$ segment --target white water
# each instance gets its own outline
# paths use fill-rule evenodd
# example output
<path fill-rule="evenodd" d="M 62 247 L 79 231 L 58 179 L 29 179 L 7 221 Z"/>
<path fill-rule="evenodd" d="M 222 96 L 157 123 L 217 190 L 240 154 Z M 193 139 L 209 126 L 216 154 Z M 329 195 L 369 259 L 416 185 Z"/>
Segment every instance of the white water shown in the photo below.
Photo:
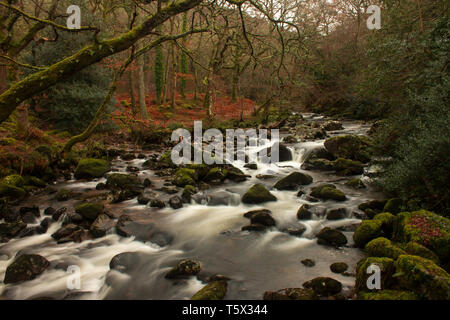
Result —
<path fill-rule="evenodd" d="M 226 190 L 232 194 L 232 201 L 226 206 L 212 206 L 191 204 L 177 210 L 166 208 L 159 210 L 140 205 L 134 199 L 110 206 L 108 210 L 122 212 L 144 211 L 158 228 L 174 236 L 173 243 L 163 248 L 151 243 L 145 243 L 116 235 L 113 231 L 105 237 L 80 243 L 56 244 L 50 235 L 60 227 L 60 223 L 53 223 L 46 234 L 12 240 L 0 246 L 0 279 L 4 278 L 6 268 L 14 259 L 17 253 L 34 253 L 42 255 L 51 262 L 51 266 L 36 279 L 15 285 L 0 284 L 0 295 L 10 299 L 27 299 L 49 297 L 59 299 L 188 299 L 204 285 L 197 278 L 175 281 L 165 279 L 164 274 L 182 258 L 191 258 L 201 261 L 205 275 L 221 274 L 231 278 L 226 299 L 261 299 L 265 290 L 277 290 L 288 287 L 301 287 L 302 283 L 318 276 L 330 276 L 342 282 L 347 289 L 354 284 L 354 278 L 333 274 L 328 266 L 335 262 L 346 262 L 350 267 L 349 272 L 354 272 L 356 262 L 363 256 L 359 250 L 349 247 L 338 249 L 317 245 L 314 235 L 325 226 L 337 227 L 349 225 L 359 222 L 350 213 L 355 210 L 360 202 L 377 196 L 371 189 L 355 190 L 342 185 L 347 180 L 327 173 L 304 171 L 300 169 L 304 157 L 312 148 L 323 145 L 323 140 L 290 145 L 294 161 L 272 164 L 258 163 L 258 170 L 250 170 L 243 167 L 244 163 L 238 162 L 233 164 L 252 177 L 244 183 L 228 183 L 218 188 L 211 188 L 207 193 Z M 296 196 L 296 192 L 271 190 L 279 201 L 256 205 L 246 205 L 237 200 L 253 183 L 261 183 L 270 188 L 278 179 L 295 170 L 305 172 L 313 176 L 315 183 L 304 188 L 307 194 L 312 186 L 322 182 L 333 182 L 350 198 L 342 204 L 331 201 L 309 203 L 323 210 L 333 208 L 346 207 L 350 215 L 346 220 L 330 221 L 316 216 L 311 220 L 301 222 L 308 228 L 301 238 L 279 231 L 299 224 L 296 213 L 301 204 L 310 202 Z M 278 227 L 262 233 L 241 232 L 241 227 L 250 223 L 242 216 L 245 212 L 260 208 L 270 209 Z M 109 268 L 110 259 L 123 251 L 140 253 L 130 273 L 125 274 Z M 49 205 L 56 208 L 73 206 L 77 201 L 59 203 L 45 195 L 32 198 L 22 205 L 38 204 L 42 212 Z M 69 265 L 78 265 L 81 270 L 81 289 L 68 291 L 66 283 L 69 276 L 66 270 Z M 57 184 L 57 188 L 65 187 L 80 192 L 92 191 L 97 183 L 105 180 L 101 179 L 93 182 L 78 182 L 73 180 Z M 145 160 L 136 159 L 128 162 L 117 160 L 112 163 L 115 171 L 124 172 L 127 165 L 140 167 Z M 148 177 L 157 184 L 162 184 L 162 180 L 154 175 L 150 169 L 139 173 L 142 178 Z M 342 132 L 360 133 L 361 124 L 348 123 Z M 316 260 L 316 266 L 312 268 L 304 267 L 299 261 L 306 258 Z M 256 178 L 257 173 L 277 175 L 276 179 L 260 180 Z M 351 232 L 345 232 L 351 246 Z"/>

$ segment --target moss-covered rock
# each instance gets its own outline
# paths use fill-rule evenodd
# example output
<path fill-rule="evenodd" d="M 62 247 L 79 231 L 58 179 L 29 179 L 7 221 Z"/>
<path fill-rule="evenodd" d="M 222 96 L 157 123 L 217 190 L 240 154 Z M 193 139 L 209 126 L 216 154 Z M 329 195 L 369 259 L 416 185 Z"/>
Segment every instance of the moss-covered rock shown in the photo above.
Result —
<path fill-rule="evenodd" d="M 107 176 L 106 186 L 111 189 L 126 190 L 134 190 L 136 191 L 142 188 L 142 185 L 138 177 L 134 175 L 128 174 L 113 173 Z"/>
<path fill-rule="evenodd" d="M 320 296 L 331 296 L 339 293 L 342 289 L 342 284 L 338 281 L 332 278 L 326 277 L 318 277 L 303 283 L 303 287 L 313 289 L 316 294 Z"/>
<path fill-rule="evenodd" d="M 364 163 L 370 160 L 369 152 L 368 148 L 370 143 L 367 137 L 358 136 L 354 135 L 344 135 L 328 138 L 324 143 L 325 148 L 337 158 L 343 158 L 360 161 Z"/>
<path fill-rule="evenodd" d="M 353 160 L 341 158 L 339 158 L 332 162 L 333 168 L 337 173 L 337 174 L 346 176 L 351 175 L 362 174 L 364 170 L 364 166 L 361 162 Z"/>
<path fill-rule="evenodd" d="M 194 169 L 184 168 L 180 168 L 176 171 L 175 176 L 173 182 L 176 186 L 181 187 L 183 187 L 187 185 L 195 185 L 198 177 L 195 170 Z"/>
<path fill-rule="evenodd" d="M 212 167 L 205 176 L 203 180 L 207 182 L 213 181 L 217 181 L 217 180 L 221 181 L 225 179 L 227 175 L 227 171 L 225 168 L 217 167 Z"/>
<path fill-rule="evenodd" d="M 347 239 L 343 233 L 337 230 L 328 227 L 324 227 L 317 235 L 318 241 L 318 243 L 324 245 L 337 246 L 342 246 L 346 244 L 347 244 Z"/>
<path fill-rule="evenodd" d="M 70 190 L 66 189 L 62 188 L 64 189 L 57 190 L 59 191 L 55 194 L 55 198 L 56 200 L 61 202 L 69 200 L 72 194 L 72 192 Z"/>
<path fill-rule="evenodd" d="M 48 260 L 40 255 L 32 254 L 24 254 L 15 259 L 7 268 L 5 273 L 4 284 L 23 282 L 21 281 L 28 281 L 34 279 L 48 268 L 50 264 Z"/>
<path fill-rule="evenodd" d="M 334 273 L 343 273 L 348 270 L 348 265 L 346 263 L 342 262 L 337 262 L 330 265 L 330 270 Z"/>
<path fill-rule="evenodd" d="M 191 185 L 186 185 L 183 190 L 181 198 L 184 203 L 190 203 L 191 201 L 192 195 L 193 195 L 198 192 L 197 191 L 196 187 L 195 187 Z"/>
<path fill-rule="evenodd" d="M 158 163 L 160 167 L 167 167 L 165 168 L 171 167 L 175 167 L 175 165 L 172 160 L 171 157 L 171 151 L 165 151 L 167 152 L 163 153 L 159 159 Z"/>
<path fill-rule="evenodd" d="M 372 218 L 375 220 L 381 221 L 382 222 L 382 226 L 383 234 L 387 237 L 391 237 L 393 231 L 393 227 L 395 219 L 395 216 L 390 213 L 386 212 L 381 213 L 377 214 Z"/>
<path fill-rule="evenodd" d="M 36 177 L 32 176 L 25 176 L 24 178 L 25 182 L 25 185 L 30 186 L 34 186 L 40 188 L 42 188 L 46 186 L 47 185 L 46 182 Z"/>
<path fill-rule="evenodd" d="M 221 300 L 225 297 L 227 290 L 227 282 L 224 280 L 220 280 L 218 281 L 214 281 L 210 282 L 206 285 L 200 290 L 191 297 L 191 300 Z"/>
<path fill-rule="evenodd" d="M 313 179 L 311 176 L 300 172 L 292 172 L 292 173 L 284 177 L 275 183 L 274 188 L 278 189 L 279 190 L 294 190 L 298 188 L 299 186 L 303 185 L 307 185 L 311 183 L 312 183 Z"/>
<path fill-rule="evenodd" d="M 440 260 L 438 256 L 432 251 L 417 242 L 411 241 L 405 245 L 404 249 L 407 253 L 407 254 L 419 256 L 427 259 L 431 260 L 437 264 L 440 264 Z"/>
<path fill-rule="evenodd" d="M 432 261 L 418 256 L 410 255 L 400 255 L 395 263 L 397 283 L 404 289 L 412 290 L 418 294 L 428 299 L 437 300 L 450 300 L 450 275 L 443 269 L 438 266 Z"/>
<path fill-rule="evenodd" d="M 383 237 L 379 237 L 367 243 L 365 247 L 365 251 L 367 252 L 368 256 L 375 257 L 387 257 L 396 260 L 400 255 L 405 254 L 405 251 L 393 244 L 390 240 Z"/>
<path fill-rule="evenodd" d="M 311 196 L 322 199 L 326 200 L 345 201 L 346 197 L 344 193 L 338 189 L 332 184 L 323 184 L 313 188 L 310 194 Z"/>
<path fill-rule="evenodd" d="M 105 174 L 110 170 L 110 165 L 106 160 L 98 159 L 86 158 L 88 159 L 83 159 L 79 161 L 78 165 L 74 173 L 75 178 L 80 179 L 89 179 L 102 177 Z"/>
<path fill-rule="evenodd" d="M 396 214 L 400 212 L 402 207 L 403 203 L 402 199 L 396 198 L 392 198 L 387 201 L 383 209 L 384 212 L 389 212 L 393 214 Z"/>
<path fill-rule="evenodd" d="M 356 229 L 353 235 L 353 239 L 356 245 L 361 248 L 364 248 L 367 243 L 372 240 L 379 237 L 383 235 L 382 228 L 382 221 L 378 220 L 364 220 Z"/>
<path fill-rule="evenodd" d="M 396 241 L 403 242 L 407 242 L 414 241 L 428 248 L 437 254 L 442 263 L 445 264 L 450 261 L 450 220 L 446 218 L 425 210 L 419 210 L 421 211 L 399 213 L 394 224 L 394 237 Z"/>
<path fill-rule="evenodd" d="M 381 212 L 383 209 L 386 203 L 386 200 L 372 200 L 370 201 L 364 202 L 358 205 L 358 208 L 363 211 L 365 212 L 368 209 L 374 210 L 377 212 Z"/>
<path fill-rule="evenodd" d="M 79 205 L 75 208 L 76 213 L 80 214 L 85 218 L 92 221 L 96 219 L 103 211 L 105 207 L 101 204 L 97 203 L 84 203 Z"/>
<path fill-rule="evenodd" d="M 363 259 L 358 262 L 356 270 L 356 289 L 359 291 L 369 291 L 367 284 L 368 278 L 373 275 L 373 273 L 367 272 L 369 267 L 372 265 L 377 265 L 380 269 L 380 279 L 381 289 L 389 289 L 393 282 L 392 274 L 393 276 L 395 269 L 394 264 L 394 260 L 390 258 L 384 257 L 368 257 L 370 258 Z"/>
<path fill-rule="evenodd" d="M 358 295 L 358 299 L 361 300 L 415 300 L 419 300 L 418 296 L 414 293 L 409 291 L 391 290 L 378 290 L 380 291 L 370 292 L 360 292 Z"/>
<path fill-rule="evenodd" d="M 305 170 L 314 170 L 325 171 L 329 171 L 333 170 L 333 162 L 330 160 L 322 158 L 309 158 L 302 164 L 301 168 Z"/>
<path fill-rule="evenodd" d="M 345 185 L 355 189 L 361 189 L 366 188 L 365 184 L 363 183 L 361 179 L 357 178 L 349 180 L 346 183 L 345 181 Z"/>
<path fill-rule="evenodd" d="M 273 201 L 277 201 L 277 198 L 261 184 L 254 184 L 242 197 L 242 202 L 248 204 L 256 204 Z"/>
<path fill-rule="evenodd" d="M 1 182 L 1 183 L 16 187 L 22 187 L 25 185 L 25 181 L 22 177 L 22 176 L 16 174 L 12 174 L 14 175 L 5 176 Z"/>

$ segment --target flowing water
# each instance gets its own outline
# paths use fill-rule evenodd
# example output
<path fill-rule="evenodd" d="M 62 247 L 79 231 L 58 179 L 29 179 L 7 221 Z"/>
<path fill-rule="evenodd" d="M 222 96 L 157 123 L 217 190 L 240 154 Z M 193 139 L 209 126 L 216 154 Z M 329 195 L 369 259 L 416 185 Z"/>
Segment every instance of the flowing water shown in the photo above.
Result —
<path fill-rule="evenodd" d="M 150 242 L 146 243 L 117 235 L 114 230 L 104 237 L 79 243 L 57 244 L 50 235 L 60 228 L 61 222 L 53 223 L 45 234 L 12 240 L 0 246 L 0 279 L 4 278 L 5 271 L 18 252 L 39 254 L 51 261 L 51 267 L 35 279 L 15 285 L 0 283 L 0 295 L 10 299 L 52 298 L 57 299 L 188 299 L 205 284 L 193 277 L 186 280 L 166 280 L 164 274 L 181 259 L 189 258 L 201 261 L 204 275 L 222 274 L 230 278 L 226 299 L 261 299 L 264 291 L 293 287 L 301 287 L 302 283 L 318 276 L 330 276 L 342 282 L 346 291 L 354 285 L 355 277 L 333 274 L 328 267 L 335 262 L 346 262 L 350 267 L 349 272 L 353 274 L 357 262 L 363 255 L 360 250 L 352 247 L 352 231 L 344 231 L 348 239 L 348 246 L 338 249 L 317 244 L 314 235 L 325 226 L 337 227 L 354 225 L 360 221 L 352 215 L 362 201 L 382 197 L 370 185 L 365 189 L 353 189 L 343 185 L 348 179 L 324 172 L 306 171 L 300 169 L 303 159 L 313 148 L 323 145 L 324 139 L 288 145 L 293 155 L 293 161 L 271 164 L 258 163 L 258 170 L 248 170 L 238 161 L 233 164 L 252 177 L 239 184 L 231 182 L 205 191 L 208 195 L 223 190 L 229 194 L 229 205 L 211 206 L 193 203 L 176 210 L 169 207 L 157 209 L 138 204 L 135 199 L 111 205 L 106 209 L 118 216 L 122 213 L 139 211 L 160 229 L 174 237 L 170 245 L 162 247 Z M 320 183 L 332 182 L 347 195 L 348 200 L 344 202 L 324 201 L 312 203 L 297 195 L 295 191 L 271 191 L 279 200 L 259 205 L 248 205 L 240 203 L 240 197 L 253 183 L 262 183 L 269 188 L 280 178 L 295 170 L 313 175 L 314 183 L 303 188 L 307 194 L 312 187 Z M 297 209 L 305 202 L 318 207 L 318 212 L 333 208 L 345 207 L 350 215 L 346 219 L 335 221 L 325 220 L 324 215 L 315 215 L 312 220 L 302 221 L 308 230 L 300 237 L 292 236 L 280 230 L 300 224 L 296 216 Z M 244 212 L 261 208 L 270 209 L 278 226 L 265 232 L 255 232 L 241 231 L 241 227 L 249 224 L 249 220 L 243 217 Z M 31 197 L 23 205 L 39 205 L 41 212 L 47 207 L 72 206 L 80 201 L 55 202 L 52 195 L 42 194 Z M 54 187 L 70 189 L 84 194 L 95 193 L 96 183 L 105 182 L 105 178 L 90 182 L 66 181 L 57 183 Z M 134 252 L 130 269 L 125 273 L 110 269 L 109 264 L 113 256 L 125 252 Z M 67 290 L 68 265 L 77 265 L 81 270 L 81 288 L 77 290 Z M 331 134 L 362 134 L 368 127 L 354 122 L 344 122 L 344 129 Z M 127 165 L 141 167 L 144 160 L 136 159 L 128 162 L 118 159 L 113 162 L 113 171 L 124 172 Z M 163 185 L 163 179 L 155 176 L 153 170 L 140 170 L 139 175 L 143 178 L 149 177 L 155 185 Z M 307 258 L 312 259 L 317 263 L 314 267 L 306 267 L 300 261 Z M 261 180 L 255 177 L 259 174 L 275 174 L 276 178 Z"/>

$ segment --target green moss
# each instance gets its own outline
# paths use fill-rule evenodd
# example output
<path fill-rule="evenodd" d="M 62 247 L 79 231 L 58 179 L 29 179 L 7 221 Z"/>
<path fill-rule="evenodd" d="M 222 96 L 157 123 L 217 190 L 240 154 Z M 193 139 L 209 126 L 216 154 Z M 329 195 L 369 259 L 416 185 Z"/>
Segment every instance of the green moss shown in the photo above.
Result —
<path fill-rule="evenodd" d="M 196 171 L 193 169 L 185 168 L 181 168 L 176 171 L 175 176 L 173 181 L 176 186 L 183 187 L 187 185 L 195 185 L 196 183 L 197 178 Z"/>
<path fill-rule="evenodd" d="M 320 296 L 331 296 L 339 293 L 342 289 L 342 284 L 338 281 L 334 279 L 327 277 L 318 277 L 303 283 L 303 287 L 313 289 L 316 294 Z"/>
<path fill-rule="evenodd" d="M 80 214 L 84 217 L 89 220 L 95 220 L 103 211 L 104 207 L 102 204 L 94 203 L 85 203 L 78 205 L 75 209 L 75 211 Z"/>
<path fill-rule="evenodd" d="M 396 198 L 392 198 L 387 201 L 386 204 L 383 209 L 384 212 L 389 212 L 395 214 L 399 213 L 403 204 L 403 203 L 402 199 Z"/>
<path fill-rule="evenodd" d="M 382 235 L 382 221 L 378 220 L 364 220 L 357 228 L 353 235 L 353 239 L 355 243 L 358 247 L 363 248 L 370 241 Z"/>
<path fill-rule="evenodd" d="M 395 216 L 390 213 L 387 212 L 381 213 L 375 215 L 372 219 L 380 221 L 382 222 L 382 229 L 384 234 L 389 237 L 392 235 L 394 222 L 395 220 Z"/>
<path fill-rule="evenodd" d="M 419 210 L 421 211 L 409 212 L 402 212 L 397 215 L 397 218 L 394 224 L 394 237 L 396 241 L 403 242 L 407 242 L 414 241 L 426 247 L 434 252 L 444 264 L 450 261 L 450 220 L 446 218 L 425 210 Z"/>
<path fill-rule="evenodd" d="M 367 243 L 365 247 L 365 251 L 367 252 L 368 256 L 375 257 L 387 257 L 396 260 L 400 255 L 405 254 L 405 251 L 400 248 L 396 246 L 389 240 L 383 237 L 379 237 Z"/>
<path fill-rule="evenodd" d="M 46 186 L 46 182 L 36 177 L 32 176 L 26 176 L 25 178 L 24 176 L 25 183 L 26 185 L 33 186 L 37 187 L 42 188 Z"/>
<path fill-rule="evenodd" d="M 214 281 L 210 282 L 202 288 L 202 289 L 192 296 L 191 300 L 221 300 L 225 297 L 227 290 L 227 282 L 223 280 L 219 280 L 221 281 Z"/>
<path fill-rule="evenodd" d="M 332 162 L 333 168 L 339 175 L 346 175 L 344 176 L 351 175 L 362 174 L 364 166 L 361 162 L 348 159 L 340 158 L 339 158 Z"/>
<path fill-rule="evenodd" d="M 24 197 L 26 194 L 25 190 L 21 188 L 6 184 L 2 183 L 0 183 L 0 198 L 2 197 L 6 197 L 13 198 L 15 199 Z"/>
<path fill-rule="evenodd" d="M 132 189 L 141 185 L 141 184 L 137 176 L 126 174 L 114 173 L 109 175 L 108 174 L 106 184 L 109 188 L 125 190 L 130 189 Z"/>
<path fill-rule="evenodd" d="M 370 142 L 368 138 L 360 136 L 352 135 L 344 135 L 328 138 L 324 143 L 325 148 L 330 152 L 336 157 L 343 158 L 360 161 L 365 163 L 370 160 L 368 149 Z"/>
<path fill-rule="evenodd" d="M 344 193 L 331 184 L 323 184 L 312 188 L 311 195 L 311 196 L 327 200 L 329 199 L 339 201 L 345 201 L 346 197 Z"/>
<path fill-rule="evenodd" d="M 74 174 L 76 179 L 86 179 L 97 178 L 101 177 L 110 170 L 110 164 L 105 160 L 88 158 L 86 159 L 80 160 Z"/>
<path fill-rule="evenodd" d="M 23 180 L 22 176 L 15 174 L 7 176 L 4 179 L 3 177 L 2 183 L 5 184 L 16 187 L 22 187 L 25 183 L 24 178 Z"/>
<path fill-rule="evenodd" d="M 265 202 L 273 201 L 277 201 L 277 198 L 264 187 L 263 185 L 259 184 L 254 184 L 242 197 L 242 202 L 248 204 L 257 204 Z"/>
<path fill-rule="evenodd" d="M 380 291 L 372 292 L 362 292 L 358 295 L 358 299 L 361 300 L 417 300 L 419 299 L 417 295 L 412 292 L 408 291 L 390 290 L 378 290 Z"/>
<path fill-rule="evenodd" d="M 399 285 L 403 288 L 411 290 L 428 299 L 446 300 L 450 299 L 450 275 L 444 270 L 438 266 L 433 261 L 418 256 L 410 255 L 401 255 L 395 263 L 396 273 L 396 278 Z"/>
<path fill-rule="evenodd" d="M 432 251 L 420 244 L 416 242 L 410 241 L 412 242 L 408 242 L 404 248 L 407 253 L 411 255 L 414 255 L 422 257 L 431 260 L 437 264 L 439 264 L 440 260 L 436 254 Z"/>
<path fill-rule="evenodd" d="M 215 167 L 210 169 L 204 178 L 204 181 L 209 182 L 209 181 L 218 180 L 224 180 L 227 174 L 227 170 L 223 168 L 217 167 Z"/>
<path fill-rule="evenodd" d="M 384 257 L 368 257 L 370 258 L 363 259 L 358 262 L 356 270 L 356 289 L 359 291 L 369 291 L 367 284 L 368 279 L 373 273 L 367 272 L 368 266 L 374 265 L 379 266 L 380 270 L 381 289 L 386 289 L 390 287 L 393 281 L 392 276 L 395 270 L 394 264 L 394 260 L 390 258 Z"/>
<path fill-rule="evenodd" d="M 307 185 L 312 183 L 313 179 L 310 175 L 299 172 L 292 172 L 292 173 L 283 178 L 276 182 L 275 186 L 273 187 L 279 190 L 294 190 L 298 187 L 302 185 Z"/>

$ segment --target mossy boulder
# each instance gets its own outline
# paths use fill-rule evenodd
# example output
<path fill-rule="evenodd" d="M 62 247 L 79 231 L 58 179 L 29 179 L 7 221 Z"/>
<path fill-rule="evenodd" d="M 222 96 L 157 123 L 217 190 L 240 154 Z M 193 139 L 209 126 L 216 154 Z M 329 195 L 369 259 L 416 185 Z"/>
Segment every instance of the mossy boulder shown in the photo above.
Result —
<path fill-rule="evenodd" d="M 86 179 L 99 178 L 106 174 L 110 170 L 110 166 L 107 160 L 97 159 L 88 158 L 80 160 L 75 170 L 74 175 L 76 179 Z"/>
<path fill-rule="evenodd" d="M 383 237 L 380 237 L 373 240 L 366 244 L 365 250 L 368 256 L 375 257 L 386 257 L 391 258 L 395 260 L 401 255 L 407 253 L 397 246 L 393 244 L 390 240 Z"/>
<path fill-rule="evenodd" d="M 184 203 L 190 203 L 191 201 L 192 196 L 196 193 L 197 193 L 197 188 L 191 185 L 186 185 L 183 190 L 181 198 Z"/>
<path fill-rule="evenodd" d="M 389 212 L 393 214 L 396 214 L 400 212 L 402 207 L 403 203 L 402 199 L 398 198 L 392 198 L 387 201 L 383 209 L 384 212 Z"/>
<path fill-rule="evenodd" d="M 403 242 L 407 242 L 414 241 L 426 247 L 434 252 L 444 264 L 450 261 L 450 220 L 446 218 L 425 210 L 419 210 L 421 211 L 409 212 L 402 212 L 398 214 L 394 226 L 394 237 L 396 241 Z"/>
<path fill-rule="evenodd" d="M 72 194 L 72 192 L 70 190 L 62 188 L 63 189 L 57 190 L 59 191 L 55 194 L 55 198 L 56 200 L 61 202 L 69 200 Z"/>
<path fill-rule="evenodd" d="M 361 162 L 353 160 L 341 158 L 339 158 L 332 162 L 333 168 L 337 173 L 337 174 L 346 176 L 353 175 L 362 174 L 364 170 L 364 166 Z"/>
<path fill-rule="evenodd" d="M 254 184 L 242 197 L 242 202 L 248 204 L 256 204 L 273 201 L 277 201 L 277 198 L 261 184 Z"/>
<path fill-rule="evenodd" d="M 207 182 L 214 181 L 221 181 L 225 179 L 227 175 L 227 171 L 225 168 L 217 167 L 212 167 L 205 176 L 203 180 Z"/>
<path fill-rule="evenodd" d="M 383 235 L 382 228 L 382 221 L 378 220 L 364 220 L 360 224 L 355 231 L 353 235 L 353 239 L 356 245 L 361 248 L 364 248 L 366 244 L 370 241 Z"/>
<path fill-rule="evenodd" d="M 366 211 L 368 208 L 377 212 L 381 212 L 383 209 L 386 203 L 386 200 L 373 200 L 365 202 L 364 202 L 358 205 L 358 208 L 363 211 Z"/>
<path fill-rule="evenodd" d="M 107 176 L 106 186 L 111 189 L 126 190 L 139 191 L 141 190 L 143 186 L 138 177 L 134 175 L 128 174 L 113 173 Z"/>
<path fill-rule="evenodd" d="M 221 300 L 225 297 L 227 290 L 227 282 L 224 280 L 221 280 L 217 281 L 211 281 L 200 290 L 191 297 L 191 300 Z"/>
<path fill-rule="evenodd" d="M 347 180 L 349 181 L 345 182 L 345 185 L 355 189 L 362 189 L 367 187 L 365 185 L 360 178 L 356 178 L 355 179 Z"/>
<path fill-rule="evenodd" d="M 334 273 L 343 273 L 348 270 L 348 265 L 346 263 L 342 262 L 337 262 L 330 265 L 330 270 Z"/>
<path fill-rule="evenodd" d="M 5 274 L 4 282 L 5 284 L 22 282 L 32 280 L 45 271 L 49 267 L 50 263 L 47 259 L 39 255 L 33 254 L 24 254 L 15 259 L 7 268 Z"/>
<path fill-rule="evenodd" d="M 75 208 L 75 212 L 80 214 L 81 215 L 85 218 L 92 221 L 96 219 L 102 212 L 103 214 L 104 207 L 102 204 L 96 203 L 85 203 L 79 205 Z"/>
<path fill-rule="evenodd" d="M 173 279 L 184 278 L 198 274 L 201 270 L 201 266 L 200 262 L 193 260 L 187 259 L 181 261 L 165 275 L 166 280 L 167 279 Z"/>
<path fill-rule="evenodd" d="M 304 162 L 301 167 L 304 170 L 314 170 L 325 171 L 329 171 L 333 170 L 333 163 L 331 160 L 320 158 L 310 158 Z"/>
<path fill-rule="evenodd" d="M 274 188 L 278 189 L 279 190 L 294 190 L 300 187 L 298 186 L 311 184 L 313 182 L 313 178 L 310 175 L 299 172 L 292 172 L 292 173 L 284 177 L 275 183 Z"/>
<path fill-rule="evenodd" d="M 17 187 L 22 187 L 25 185 L 25 181 L 23 177 L 17 174 L 12 174 L 14 175 L 11 175 L 4 177 L 1 183 L 12 186 Z"/>
<path fill-rule="evenodd" d="M 393 282 L 392 274 L 393 276 L 395 269 L 394 264 L 394 260 L 390 258 L 384 257 L 371 257 L 364 259 L 360 260 L 357 264 L 356 273 L 356 289 L 359 291 L 369 291 L 367 284 L 368 278 L 374 274 L 368 271 L 368 268 L 372 265 L 377 265 L 380 269 L 380 279 L 381 289 L 389 289 Z"/>
<path fill-rule="evenodd" d="M 381 221 L 382 222 L 382 226 L 383 234 L 387 237 L 391 237 L 393 231 L 393 227 L 395 220 L 395 216 L 390 213 L 386 212 L 381 213 L 377 214 L 373 217 L 373 220 Z"/>
<path fill-rule="evenodd" d="M 30 186 L 34 186 L 40 188 L 42 188 L 46 186 L 47 185 L 46 182 L 36 177 L 32 176 L 25 176 L 24 178 L 25 182 L 25 185 Z"/>
<path fill-rule="evenodd" d="M 343 233 L 335 229 L 333 229 L 329 227 L 325 227 L 317 234 L 318 242 L 319 244 L 333 246 L 337 246 L 335 247 L 342 246 L 346 244 L 347 244 L 347 239 Z"/>
<path fill-rule="evenodd" d="M 353 135 L 343 135 L 329 138 L 324 143 L 325 148 L 337 158 L 342 158 L 360 161 L 364 163 L 368 162 L 370 160 L 369 151 L 370 140 L 366 137 Z"/>
<path fill-rule="evenodd" d="M 181 187 L 183 187 L 187 185 L 195 185 L 198 177 L 195 170 L 194 169 L 184 168 L 180 168 L 176 171 L 175 176 L 173 182 L 176 186 Z"/>
<path fill-rule="evenodd" d="M 410 255 L 400 255 L 395 264 L 397 281 L 400 287 L 411 290 L 428 299 L 435 300 L 450 300 L 450 275 L 443 269 L 438 266 L 432 261 L 418 256 Z"/>
<path fill-rule="evenodd" d="M 304 288 L 308 288 L 314 290 L 315 293 L 320 296 L 331 296 L 340 293 L 342 289 L 342 284 L 338 281 L 332 278 L 326 277 L 318 277 L 303 283 Z"/>
<path fill-rule="evenodd" d="M 408 253 L 407 254 L 419 256 L 427 259 L 431 260 L 437 264 L 440 264 L 440 260 L 438 256 L 432 251 L 417 242 L 411 241 L 404 246 L 404 250 Z"/>
<path fill-rule="evenodd" d="M 171 157 L 171 151 L 165 151 L 161 156 L 158 161 L 158 163 L 160 167 L 167 167 L 165 168 L 171 167 L 171 168 L 175 167 L 175 165 L 172 160 Z"/>
<path fill-rule="evenodd" d="M 379 291 L 371 292 L 360 292 L 358 295 L 358 299 L 361 300 L 415 300 L 419 300 L 418 296 L 414 293 L 409 291 L 393 290 L 377 290 Z"/>
<path fill-rule="evenodd" d="M 310 194 L 311 196 L 322 199 L 326 200 L 345 201 L 346 197 L 344 193 L 338 189 L 332 184 L 323 184 L 313 188 Z"/>

